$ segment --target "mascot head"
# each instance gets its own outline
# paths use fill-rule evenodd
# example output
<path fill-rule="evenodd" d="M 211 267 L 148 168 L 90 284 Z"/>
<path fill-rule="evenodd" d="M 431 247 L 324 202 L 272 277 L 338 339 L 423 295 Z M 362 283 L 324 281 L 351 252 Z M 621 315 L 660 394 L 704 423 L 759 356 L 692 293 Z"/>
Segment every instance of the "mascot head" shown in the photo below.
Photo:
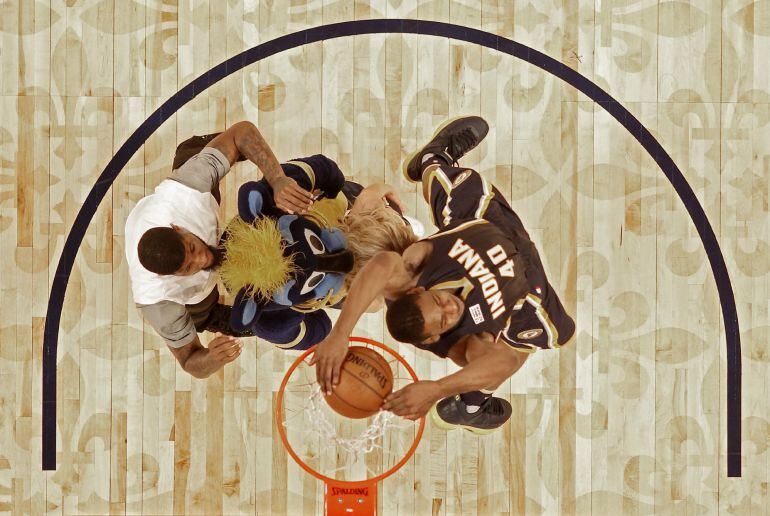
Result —
<path fill-rule="evenodd" d="M 225 255 L 219 273 L 228 291 L 237 291 L 231 318 L 231 326 L 237 330 L 249 329 L 259 320 L 261 313 L 317 304 L 319 308 L 342 296 L 345 275 L 353 269 L 354 257 L 346 248 L 346 238 L 340 229 L 320 226 L 316 221 L 325 222 L 323 203 L 334 200 L 325 200 L 315 203 L 321 206 L 314 217 L 280 214 L 270 209 L 271 217 L 262 212 L 271 193 L 264 191 L 264 183 L 251 182 L 242 186 L 239 192 L 239 215 L 228 224 L 222 240 Z"/>

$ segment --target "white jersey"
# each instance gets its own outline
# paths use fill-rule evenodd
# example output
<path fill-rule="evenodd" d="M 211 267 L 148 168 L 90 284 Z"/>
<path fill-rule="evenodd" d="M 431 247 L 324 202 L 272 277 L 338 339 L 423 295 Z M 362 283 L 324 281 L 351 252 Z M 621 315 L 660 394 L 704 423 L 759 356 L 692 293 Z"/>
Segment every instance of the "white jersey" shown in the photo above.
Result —
<path fill-rule="evenodd" d="M 152 194 L 140 200 L 128 216 L 125 229 L 126 255 L 135 303 L 146 305 L 166 301 L 171 301 L 182 304 L 195 304 L 206 298 L 216 286 L 217 278 L 215 272 L 203 270 L 189 276 L 159 275 L 149 271 L 142 266 L 139 260 L 137 248 L 141 236 L 149 229 L 155 227 L 167 227 L 174 224 L 189 231 L 197 236 L 208 245 L 217 245 L 219 232 L 218 204 L 210 192 L 203 193 L 173 180 L 163 180 Z"/>

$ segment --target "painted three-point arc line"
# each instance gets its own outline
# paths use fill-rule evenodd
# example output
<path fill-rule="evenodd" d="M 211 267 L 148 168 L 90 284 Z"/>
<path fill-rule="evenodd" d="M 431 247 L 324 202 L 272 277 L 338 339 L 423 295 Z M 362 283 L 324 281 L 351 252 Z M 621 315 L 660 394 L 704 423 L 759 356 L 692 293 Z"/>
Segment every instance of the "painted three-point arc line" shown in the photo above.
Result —
<path fill-rule="evenodd" d="M 135 153 L 162 124 L 195 96 L 230 74 L 275 54 L 310 43 L 348 36 L 381 33 L 405 33 L 444 37 L 477 44 L 516 57 L 560 78 L 596 102 L 629 131 L 656 162 L 670 182 L 684 205 L 697 230 L 707 255 L 717 287 L 724 322 L 727 352 L 727 474 L 732 477 L 741 475 L 741 359 L 739 326 L 733 290 L 719 244 L 703 209 L 683 175 L 671 158 L 641 122 L 610 95 L 591 81 L 566 65 L 532 48 L 509 39 L 476 29 L 440 22 L 399 19 L 373 19 L 324 25 L 289 34 L 261 44 L 232 57 L 198 77 L 167 100 L 127 139 L 107 165 L 86 198 L 67 237 L 56 271 L 49 299 L 45 324 L 43 358 L 42 463 L 44 471 L 56 469 L 56 355 L 60 320 L 66 289 L 75 258 L 88 226 L 103 198 L 117 176 Z"/>

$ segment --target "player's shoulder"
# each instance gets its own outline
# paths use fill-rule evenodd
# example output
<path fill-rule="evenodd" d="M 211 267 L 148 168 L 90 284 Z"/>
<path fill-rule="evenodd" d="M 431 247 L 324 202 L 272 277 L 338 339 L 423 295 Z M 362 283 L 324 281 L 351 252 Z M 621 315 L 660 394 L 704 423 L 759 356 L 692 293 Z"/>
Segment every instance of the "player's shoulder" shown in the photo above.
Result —
<path fill-rule="evenodd" d="M 231 166 L 230 161 L 222 150 L 216 146 L 208 145 L 202 149 L 179 166 L 176 170 L 188 172 L 200 169 L 206 169 L 229 170 Z"/>
<path fill-rule="evenodd" d="M 495 336 L 491 333 L 487 331 L 477 331 L 479 332 L 469 333 L 461 336 L 457 341 L 457 343 L 461 343 L 467 348 L 468 346 L 487 345 L 493 344 L 495 341 Z"/>
<path fill-rule="evenodd" d="M 414 273 L 418 272 L 422 269 L 424 264 L 429 257 L 433 248 L 433 243 L 429 240 L 421 240 L 412 244 L 403 252 L 402 257 L 403 264 L 407 271 Z"/>

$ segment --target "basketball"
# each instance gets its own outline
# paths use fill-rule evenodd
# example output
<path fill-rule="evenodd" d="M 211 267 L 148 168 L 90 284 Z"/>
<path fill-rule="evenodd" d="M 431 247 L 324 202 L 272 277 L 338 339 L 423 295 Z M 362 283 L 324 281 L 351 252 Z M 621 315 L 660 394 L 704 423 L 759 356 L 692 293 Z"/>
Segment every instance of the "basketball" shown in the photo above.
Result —
<path fill-rule="evenodd" d="M 384 357 L 372 349 L 360 346 L 351 346 L 340 370 L 339 382 L 330 395 L 324 397 L 331 408 L 341 415 L 353 419 L 359 419 L 371 416 L 378 412 L 384 400 L 392 391 L 393 381 L 392 369 Z"/>

